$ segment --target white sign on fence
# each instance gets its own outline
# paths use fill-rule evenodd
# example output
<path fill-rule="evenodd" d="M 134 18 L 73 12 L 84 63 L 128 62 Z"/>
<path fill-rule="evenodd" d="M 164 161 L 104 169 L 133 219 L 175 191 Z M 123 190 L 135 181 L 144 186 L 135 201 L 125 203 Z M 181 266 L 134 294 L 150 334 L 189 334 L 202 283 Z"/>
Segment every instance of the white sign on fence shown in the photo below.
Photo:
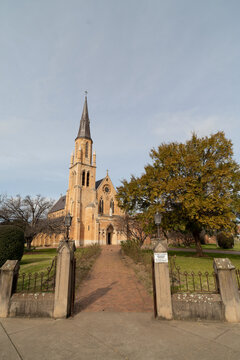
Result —
<path fill-rule="evenodd" d="M 163 252 L 161 253 L 154 253 L 154 262 L 157 263 L 168 263 L 168 254 L 167 252 Z"/>

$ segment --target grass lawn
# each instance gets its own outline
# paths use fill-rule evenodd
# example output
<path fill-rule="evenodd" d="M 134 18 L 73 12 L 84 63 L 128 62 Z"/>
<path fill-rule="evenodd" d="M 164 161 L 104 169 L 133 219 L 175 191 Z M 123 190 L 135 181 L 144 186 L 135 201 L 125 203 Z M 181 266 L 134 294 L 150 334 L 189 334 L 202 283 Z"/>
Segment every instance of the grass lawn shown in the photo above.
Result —
<path fill-rule="evenodd" d="M 205 249 L 217 249 L 219 251 L 224 251 L 226 250 L 219 247 L 215 244 L 208 244 L 206 245 L 202 245 L 202 248 Z M 240 243 L 236 243 L 233 248 L 229 249 L 225 249 L 227 250 L 238 251 L 240 251 Z"/>
<path fill-rule="evenodd" d="M 209 282 L 210 290 L 214 290 L 215 286 L 214 277 L 212 276 L 213 270 L 213 258 L 229 258 L 230 260 L 236 268 L 236 269 L 240 269 L 240 255 L 230 255 L 224 254 L 224 250 L 221 254 L 215 253 L 205 253 L 203 257 L 197 257 L 195 253 L 183 252 L 179 252 L 169 249 L 168 253 L 170 258 L 174 257 L 175 266 L 172 267 L 174 273 L 174 277 L 176 281 L 174 285 L 175 290 L 179 290 L 179 274 L 177 270 L 178 266 L 180 269 L 181 289 L 186 291 L 186 277 L 189 283 L 189 290 L 193 292 L 193 282 L 191 273 L 194 272 L 196 276 L 194 276 L 194 281 L 197 289 L 200 291 L 201 287 L 200 283 L 202 282 L 203 290 L 207 290 L 207 282 Z M 145 271 L 147 276 L 148 277 L 144 280 L 146 288 L 149 288 L 149 283 L 151 282 L 152 274 L 152 262 L 153 252 L 150 250 L 142 250 L 130 245 L 124 245 L 123 243 L 122 247 L 124 254 L 132 258 L 133 261 L 137 264 L 141 264 L 145 267 Z M 204 273 L 208 272 L 209 274 L 208 280 Z M 197 275 L 200 271 L 202 273 L 201 278 Z M 189 275 L 184 274 L 185 271 Z"/>
<path fill-rule="evenodd" d="M 47 269 L 51 264 L 55 256 L 57 256 L 57 248 L 44 248 L 40 249 L 33 250 L 24 254 L 21 260 L 20 265 L 20 273 L 33 273 L 47 270 Z M 75 252 L 76 261 L 77 263 L 77 267 L 82 269 L 82 271 L 87 269 L 92 266 L 94 260 L 96 255 L 98 256 L 101 251 L 99 246 L 94 245 L 89 247 L 81 248 L 77 248 Z"/>
<path fill-rule="evenodd" d="M 25 253 L 20 263 L 20 267 L 18 285 L 18 291 L 34 290 L 34 285 L 35 273 L 36 275 L 35 288 L 39 289 L 41 282 L 45 284 L 48 277 L 50 277 L 51 281 L 49 287 L 52 290 L 54 286 L 53 280 L 54 276 L 54 267 L 51 267 L 53 260 L 57 255 L 57 248 L 45 248 L 41 249 L 36 249 Z M 76 289 L 86 276 L 92 267 L 96 259 L 99 255 L 101 251 L 101 247 L 97 245 L 93 245 L 85 248 L 79 248 L 75 251 L 76 265 Z M 51 272 L 47 273 L 49 268 L 51 268 Z M 44 272 L 44 276 L 40 274 Z"/>
<path fill-rule="evenodd" d="M 232 263 L 236 268 L 236 269 L 240 269 L 240 255 L 228 255 L 223 253 L 219 254 L 209 253 L 202 257 L 196 257 L 195 253 L 179 252 L 169 251 L 169 256 L 174 256 L 175 266 L 172 266 L 172 271 L 174 272 L 173 277 L 176 281 L 173 288 L 176 292 L 180 289 L 179 285 L 179 281 L 181 278 L 181 289 L 185 291 L 187 290 L 186 285 L 186 278 L 188 283 L 188 291 L 194 291 L 194 287 L 200 291 L 202 285 L 202 289 L 206 291 L 207 289 L 213 291 L 215 290 L 215 282 L 213 274 L 213 258 L 229 258 Z M 193 272 L 195 274 L 194 277 L 190 274 Z M 199 272 L 202 274 L 201 277 L 198 276 Z M 178 273 L 177 269 L 178 266 L 180 268 Z M 209 275 L 207 276 L 205 275 L 206 271 Z M 185 276 L 185 272 L 189 274 Z M 194 279 L 194 286 L 193 283 L 193 277 Z"/>
<path fill-rule="evenodd" d="M 33 273 L 43 271 L 47 271 L 47 268 L 52 265 L 51 264 L 53 260 L 53 259 L 57 254 L 57 249 L 55 248 L 42 248 L 44 249 L 39 249 L 33 250 L 29 252 L 25 252 L 25 253 L 22 258 L 20 264 L 20 273 Z"/>
<path fill-rule="evenodd" d="M 169 256 L 176 256 L 176 265 L 181 267 L 181 271 L 207 272 L 205 271 L 212 272 L 213 270 L 213 259 L 216 258 L 225 258 L 225 257 L 229 258 L 235 267 L 240 269 L 240 256 L 238 255 L 233 255 L 209 253 L 207 254 L 205 253 L 204 257 L 196 257 L 195 253 L 181 252 L 173 251 L 169 250 L 168 252 Z"/>
<path fill-rule="evenodd" d="M 168 250 L 169 257 L 175 256 L 175 264 L 181 268 L 181 271 L 185 271 L 190 272 L 192 271 L 197 272 L 201 271 L 202 272 L 213 272 L 213 258 L 223 258 L 228 257 L 236 268 L 240 269 L 240 255 L 233 255 L 213 253 L 204 254 L 204 257 L 197 257 L 194 253 L 184 252 L 180 252 Z M 152 251 L 147 250 L 143 250 L 141 256 L 139 256 L 138 261 L 146 265 L 150 265 L 151 263 L 153 254 Z M 129 256 L 133 258 L 136 262 L 136 258 L 134 258 L 130 253 Z"/>
<path fill-rule="evenodd" d="M 56 249 L 44 248 L 30 251 L 26 251 L 20 263 L 20 267 L 19 276 L 17 284 L 17 292 L 52 292 L 54 289 L 54 284 L 55 264 L 52 263 L 57 253 Z"/>
<path fill-rule="evenodd" d="M 215 244 L 205 244 L 207 245 L 202 245 L 202 248 L 206 250 L 210 249 L 213 250 L 217 249 L 219 251 L 224 251 L 226 250 L 219 247 Z M 236 243 L 233 248 L 229 249 L 225 249 L 227 250 L 236 251 L 240 251 L 240 243 Z M 170 243 L 169 248 L 174 247 L 174 248 L 178 247 L 183 248 L 191 248 L 195 249 L 195 245 L 192 245 L 188 247 L 186 247 L 182 245 L 176 246 L 171 244 Z"/>

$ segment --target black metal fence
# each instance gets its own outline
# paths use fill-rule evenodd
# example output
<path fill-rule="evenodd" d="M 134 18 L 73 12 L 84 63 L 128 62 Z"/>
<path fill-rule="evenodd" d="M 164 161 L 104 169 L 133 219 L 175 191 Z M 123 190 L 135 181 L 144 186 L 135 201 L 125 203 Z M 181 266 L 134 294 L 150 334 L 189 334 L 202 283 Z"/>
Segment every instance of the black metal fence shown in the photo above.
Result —
<path fill-rule="evenodd" d="M 57 257 L 55 257 L 52 262 L 50 267 L 47 268 L 46 271 L 31 273 L 19 273 L 17 280 L 17 284 L 16 291 L 18 293 L 30 293 L 34 292 L 35 293 L 40 292 L 38 293 L 45 292 L 54 292 L 55 288 L 56 268 Z"/>
<path fill-rule="evenodd" d="M 193 293 L 191 292 L 210 293 L 218 293 L 218 290 L 216 274 L 213 272 L 204 272 L 198 271 L 197 273 L 192 271 L 193 272 L 181 271 L 180 267 L 176 265 L 175 261 L 175 257 L 170 257 L 170 276 L 171 292 L 174 293 L 182 292 L 186 292 Z"/>
<path fill-rule="evenodd" d="M 238 290 L 240 290 L 240 269 L 235 269 L 236 277 L 238 286 Z"/>

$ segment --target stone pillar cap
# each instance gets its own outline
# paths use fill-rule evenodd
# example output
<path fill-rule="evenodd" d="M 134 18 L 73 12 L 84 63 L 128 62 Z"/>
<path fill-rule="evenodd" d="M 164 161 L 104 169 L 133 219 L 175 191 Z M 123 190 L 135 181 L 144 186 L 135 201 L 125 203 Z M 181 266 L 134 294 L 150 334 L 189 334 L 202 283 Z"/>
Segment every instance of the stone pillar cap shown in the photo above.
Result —
<path fill-rule="evenodd" d="M 64 247 L 65 247 L 70 251 L 75 252 L 76 248 L 75 243 L 75 241 L 69 240 L 70 241 L 63 240 L 59 242 L 59 245 L 57 251 L 60 252 L 62 251 L 60 250 Z"/>
<path fill-rule="evenodd" d="M 167 240 L 159 240 L 155 247 L 154 248 L 154 252 L 167 252 L 168 248 L 167 244 Z"/>
<path fill-rule="evenodd" d="M 228 258 L 214 258 L 214 266 L 215 266 L 217 270 L 230 270 L 235 269 L 235 267 Z"/>
<path fill-rule="evenodd" d="M 18 263 L 18 260 L 7 260 L 1 268 L 1 270 L 6 271 L 14 271 L 14 270 L 16 267 Z"/>

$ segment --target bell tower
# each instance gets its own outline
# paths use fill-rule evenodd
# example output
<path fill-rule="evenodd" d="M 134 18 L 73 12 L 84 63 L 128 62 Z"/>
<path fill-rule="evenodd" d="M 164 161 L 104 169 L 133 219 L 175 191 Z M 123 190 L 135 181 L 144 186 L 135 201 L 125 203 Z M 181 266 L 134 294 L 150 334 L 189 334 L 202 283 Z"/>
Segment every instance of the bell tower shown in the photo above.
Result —
<path fill-rule="evenodd" d="M 66 196 L 66 213 L 70 213 L 72 217 L 72 224 L 70 233 L 70 237 L 75 241 L 77 246 L 84 244 L 84 240 L 94 240 L 93 238 L 95 234 L 94 224 L 96 195 L 95 183 L 96 179 L 96 155 L 92 150 L 93 141 L 92 140 L 90 130 L 90 123 L 88 111 L 87 94 L 86 92 L 85 99 L 78 133 L 75 142 L 75 149 L 71 156 L 69 171 L 69 185 Z M 91 226 L 89 225 L 90 221 L 89 217 L 91 217 Z M 91 211 L 88 210 L 90 204 Z"/>

